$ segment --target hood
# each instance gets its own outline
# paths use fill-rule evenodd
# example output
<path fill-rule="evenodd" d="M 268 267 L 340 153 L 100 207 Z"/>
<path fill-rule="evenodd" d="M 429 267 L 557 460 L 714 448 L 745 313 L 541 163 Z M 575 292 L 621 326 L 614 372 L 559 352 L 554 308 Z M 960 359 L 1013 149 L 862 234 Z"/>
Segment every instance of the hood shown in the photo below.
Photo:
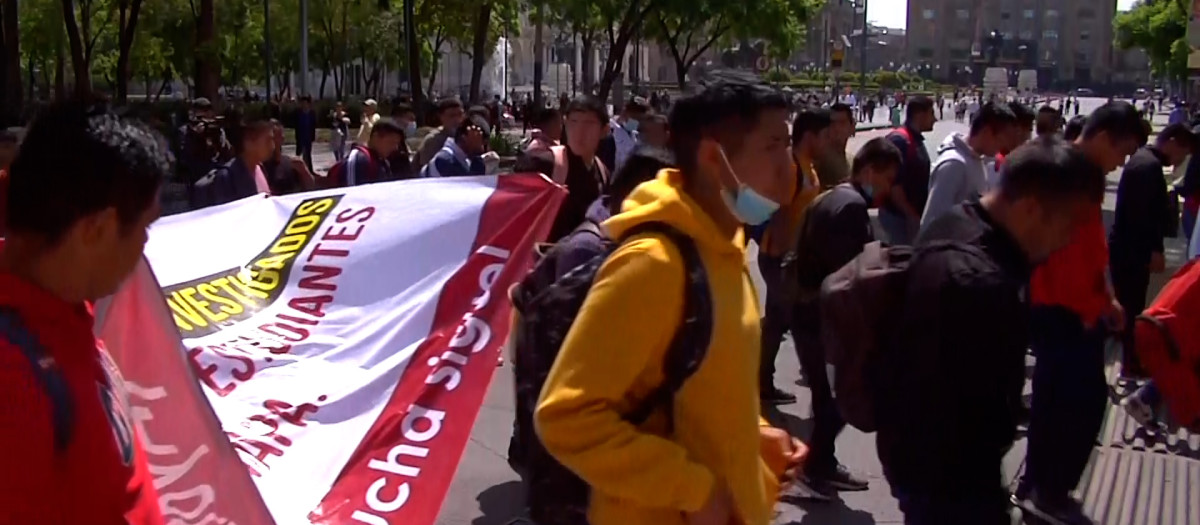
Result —
<path fill-rule="evenodd" d="M 744 263 L 744 235 L 741 227 L 731 235 L 722 234 L 711 217 L 684 192 L 682 175 L 678 170 L 666 169 L 659 172 L 655 179 L 639 185 L 624 201 L 621 213 L 605 221 L 604 225 L 611 238 L 618 239 L 635 226 L 651 222 L 660 222 L 669 225 L 690 236 L 701 249 L 739 259 L 739 264 Z"/>
<path fill-rule="evenodd" d="M 938 147 L 937 153 L 939 156 L 948 151 L 955 150 L 966 159 L 975 158 L 979 158 L 978 154 L 974 153 L 966 141 L 966 135 L 961 132 L 954 132 L 947 136 Z"/>

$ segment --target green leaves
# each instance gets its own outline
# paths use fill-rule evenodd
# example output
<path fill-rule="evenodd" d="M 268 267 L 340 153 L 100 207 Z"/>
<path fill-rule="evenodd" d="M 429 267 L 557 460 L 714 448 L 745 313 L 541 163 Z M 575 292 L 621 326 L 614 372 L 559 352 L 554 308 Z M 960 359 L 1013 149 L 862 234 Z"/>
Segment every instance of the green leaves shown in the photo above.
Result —
<path fill-rule="evenodd" d="M 1186 38 L 1188 16 L 1186 6 L 1177 0 L 1139 2 L 1129 11 L 1117 14 L 1113 21 L 1115 46 L 1119 49 L 1126 50 L 1135 48 L 1144 50 L 1149 58 L 1152 71 L 1155 75 L 1167 75 L 1173 78 L 1183 78 L 1187 73 L 1187 57 L 1190 51 Z"/>

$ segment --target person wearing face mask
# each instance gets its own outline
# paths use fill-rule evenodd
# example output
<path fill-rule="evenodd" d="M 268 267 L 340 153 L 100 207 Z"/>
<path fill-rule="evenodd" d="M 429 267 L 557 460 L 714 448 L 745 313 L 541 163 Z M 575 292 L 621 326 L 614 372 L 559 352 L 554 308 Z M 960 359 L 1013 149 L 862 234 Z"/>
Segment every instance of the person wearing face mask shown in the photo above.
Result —
<path fill-rule="evenodd" d="M 817 299 L 823 279 L 854 259 L 875 236 L 868 211 L 885 202 L 902 160 L 902 154 L 887 138 L 879 137 L 869 141 L 856 153 L 852 165 L 850 179 L 821 194 L 808 208 L 793 260 L 785 263 L 784 278 L 790 280 L 797 293 L 792 299 L 792 325 L 801 362 L 812 397 L 813 430 L 809 445 L 810 451 L 801 480 L 806 496 L 821 500 L 831 500 L 839 490 L 867 490 L 868 483 L 850 473 L 835 457 L 835 441 L 845 424 L 835 403 L 825 364 L 825 355 L 820 336 L 821 325 Z"/>
<path fill-rule="evenodd" d="M 610 134 L 602 140 L 596 156 L 609 168 L 610 174 L 618 171 L 636 147 L 638 143 L 638 131 L 641 119 L 649 113 L 650 109 L 648 101 L 641 97 L 634 97 L 627 102 L 621 112 L 613 121 Z"/>
<path fill-rule="evenodd" d="M 407 141 L 416 136 L 416 118 L 415 113 L 410 105 L 402 102 L 397 102 L 392 107 L 391 114 L 392 118 L 403 130 L 403 138 L 399 143 L 399 147 L 388 158 L 388 163 L 391 170 L 393 179 L 400 180 L 412 178 L 416 175 L 413 171 L 410 152 Z"/>
<path fill-rule="evenodd" d="M 480 175 L 484 175 L 486 171 L 485 163 L 482 156 L 485 151 L 490 132 L 487 122 L 479 116 L 473 116 L 461 123 L 453 139 L 447 141 L 440 152 L 423 169 L 421 174 L 422 178 Z"/>
<path fill-rule="evenodd" d="M 790 195 L 792 173 L 788 153 L 787 102 L 783 95 L 755 77 L 741 73 L 717 71 L 706 81 L 701 91 L 675 103 L 670 118 L 671 146 L 679 168 L 662 170 L 654 180 L 639 185 L 625 200 L 621 212 L 602 223 L 605 232 L 620 243 L 599 269 L 542 388 L 534 419 L 545 449 L 590 487 L 585 520 L 592 525 L 769 525 L 780 479 L 788 474 L 781 466 L 796 467 L 803 446 L 781 430 L 764 426 L 757 397 L 758 298 L 745 266 L 744 224 L 763 224 Z M 658 386 L 664 376 L 666 352 L 685 315 L 685 263 L 680 249 L 662 232 L 642 229 L 649 224 L 666 225 L 691 239 L 704 269 L 711 297 L 711 333 L 701 363 L 669 403 L 673 411 L 656 410 L 642 426 L 626 421 L 628 411 Z"/>

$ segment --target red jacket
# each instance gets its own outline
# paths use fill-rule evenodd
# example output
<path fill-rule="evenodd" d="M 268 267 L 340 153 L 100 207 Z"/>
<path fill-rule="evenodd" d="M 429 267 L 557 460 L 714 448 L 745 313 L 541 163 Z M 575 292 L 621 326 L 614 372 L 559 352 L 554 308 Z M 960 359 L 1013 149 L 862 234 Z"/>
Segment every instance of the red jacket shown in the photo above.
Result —
<path fill-rule="evenodd" d="M 93 525 L 161 525 L 163 521 L 144 452 L 134 430 L 123 383 L 110 358 L 93 335 L 93 317 L 84 304 L 70 304 L 11 274 L 0 272 L 0 307 L 15 310 L 25 328 L 37 338 L 45 354 L 55 359 L 74 407 L 70 442 L 64 450 L 56 450 L 52 400 L 34 374 L 31 362 L 5 338 L 0 337 L 0 396 L 4 406 L 0 416 L 0 506 L 0 524 Z"/>
<path fill-rule="evenodd" d="M 1078 314 L 1085 325 L 1091 325 L 1104 313 L 1111 303 L 1106 277 L 1108 257 L 1108 247 L 1101 214 L 1098 208 L 1095 217 L 1078 228 L 1069 244 L 1053 254 L 1035 270 L 1031 280 L 1031 300 L 1034 305 L 1056 305 L 1066 307 Z"/>

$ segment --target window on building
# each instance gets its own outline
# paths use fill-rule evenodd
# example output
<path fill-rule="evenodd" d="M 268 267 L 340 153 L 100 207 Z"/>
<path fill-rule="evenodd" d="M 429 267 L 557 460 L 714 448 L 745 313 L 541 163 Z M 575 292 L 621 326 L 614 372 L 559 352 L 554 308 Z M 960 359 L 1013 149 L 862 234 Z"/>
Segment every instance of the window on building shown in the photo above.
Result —
<path fill-rule="evenodd" d="M 1044 30 L 1042 35 L 1043 39 L 1058 39 L 1058 32 L 1055 30 Z"/>
<path fill-rule="evenodd" d="M 1058 11 L 1054 9 L 1047 9 L 1045 12 L 1045 18 L 1057 18 L 1059 15 Z"/>
<path fill-rule="evenodd" d="M 1020 40 L 1033 40 L 1033 30 L 1022 30 L 1019 34 Z"/>
<path fill-rule="evenodd" d="M 1079 33 L 1079 39 L 1082 41 L 1086 41 L 1090 39 L 1090 31 L 1086 30 L 1081 30 Z"/>
<path fill-rule="evenodd" d="M 957 18 L 961 20 L 970 20 L 970 11 L 967 9 L 957 9 L 956 14 Z"/>
<path fill-rule="evenodd" d="M 924 19 L 927 20 L 931 20 L 935 18 L 935 13 L 934 9 L 924 9 L 922 13 Z"/>
<path fill-rule="evenodd" d="M 1078 10 L 1078 18 L 1088 19 L 1095 18 L 1096 14 L 1094 9 L 1085 7 Z"/>
<path fill-rule="evenodd" d="M 1027 9 L 1023 10 L 1023 18 L 1028 19 L 1033 19 L 1035 16 L 1035 10 L 1033 9 Z"/>
<path fill-rule="evenodd" d="M 934 55 L 934 50 L 931 48 L 927 48 L 923 47 L 918 49 L 918 58 L 932 58 Z"/>
<path fill-rule="evenodd" d="M 1011 14 L 1008 12 L 1002 12 L 1000 15 L 1000 19 L 1003 20 L 1008 20 L 1011 18 Z"/>

